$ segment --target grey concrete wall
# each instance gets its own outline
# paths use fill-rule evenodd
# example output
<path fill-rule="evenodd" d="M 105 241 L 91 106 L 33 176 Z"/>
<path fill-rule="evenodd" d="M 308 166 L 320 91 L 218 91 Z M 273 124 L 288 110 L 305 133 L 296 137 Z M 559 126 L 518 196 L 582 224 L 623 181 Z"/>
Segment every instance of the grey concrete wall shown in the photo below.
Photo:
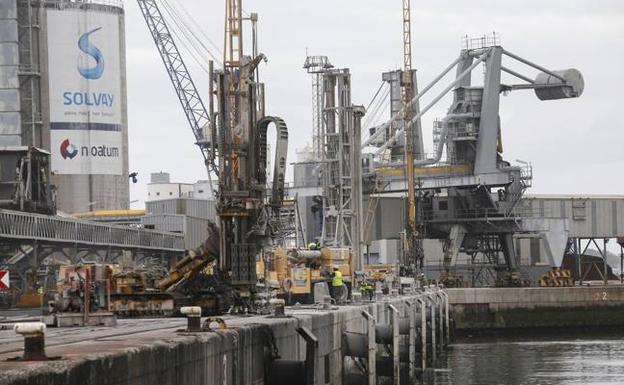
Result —
<path fill-rule="evenodd" d="M 264 383 L 264 369 L 268 363 L 264 358 L 265 324 L 272 330 L 281 358 L 293 360 L 305 358 L 305 342 L 296 332 L 297 327 L 304 326 L 310 329 L 319 340 L 315 369 L 317 384 L 324 384 L 326 369 L 332 385 L 342 385 L 342 371 L 341 338 L 343 331 L 365 332 L 365 323 L 361 313 L 365 309 L 377 318 L 377 324 L 389 322 L 388 304 L 393 304 L 403 313 L 408 296 L 361 306 L 342 306 L 339 310 L 323 311 L 313 309 L 287 310 L 288 318 L 254 317 L 225 317 L 229 328 L 222 331 L 192 334 L 176 332 L 185 320 L 179 320 L 176 327 L 171 326 L 171 320 L 152 320 L 145 332 L 133 331 L 124 322 L 140 323 L 141 320 L 125 320 L 117 329 L 129 331 L 121 335 L 100 336 L 94 339 L 102 331 L 82 330 L 84 341 L 70 345 L 66 332 L 59 332 L 59 339 L 49 338 L 47 352 L 49 356 L 60 356 L 62 360 L 36 363 L 6 362 L 6 358 L 16 354 L 2 354 L 0 348 L 0 384 L 80 384 L 107 385 L 111 384 L 212 385 L 259 385 Z M 161 322 L 163 327 L 154 326 L 154 322 Z M 325 369 L 326 361 L 330 366 Z"/>
<path fill-rule="evenodd" d="M 591 326 L 624 326 L 624 286 L 596 286 L 594 287 L 575 287 L 487 288 L 447 289 L 456 329 L 461 330 L 560 327 Z"/>

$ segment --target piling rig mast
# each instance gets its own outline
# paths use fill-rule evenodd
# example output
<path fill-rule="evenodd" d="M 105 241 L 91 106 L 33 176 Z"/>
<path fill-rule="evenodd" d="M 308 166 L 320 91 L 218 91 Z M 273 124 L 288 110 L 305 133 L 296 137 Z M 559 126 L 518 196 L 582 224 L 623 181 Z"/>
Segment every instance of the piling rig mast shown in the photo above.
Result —
<path fill-rule="evenodd" d="M 264 116 L 264 85 L 256 80 L 257 67 L 266 57 L 261 53 L 254 57 L 245 55 L 243 48 L 243 29 L 242 2 L 238 0 L 226 0 L 223 70 L 214 72 L 214 83 L 218 108 L 217 127 L 217 150 L 219 185 L 217 196 L 220 233 L 220 250 L 219 267 L 236 294 L 235 303 L 244 309 L 253 308 L 253 299 L 257 282 L 256 271 L 256 260 L 263 252 L 263 248 L 269 245 L 283 200 L 288 134 L 285 122 L 278 117 Z M 267 129 L 270 124 L 274 124 L 277 131 L 277 138 L 271 196 L 267 201 Z M 211 82 L 211 96 L 214 90 Z"/>
<path fill-rule="evenodd" d="M 360 146 L 361 130 L 361 120 L 365 113 L 364 107 L 351 105 L 351 77 L 348 69 L 328 69 L 322 73 L 323 95 L 323 129 L 322 156 L 320 160 L 322 169 L 323 219 L 321 245 L 325 247 L 338 248 L 350 248 L 356 259 L 356 267 L 361 269 L 361 245 L 363 229 L 362 211 L 362 171 Z"/>
<path fill-rule="evenodd" d="M 418 211 L 416 192 L 416 183 L 414 169 L 411 165 L 414 163 L 415 143 L 415 138 L 414 131 L 417 126 L 416 122 L 412 122 L 413 112 L 411 101 L 414 96 L 411 47 L 411 21 L 410 0 L 403 0 L 403 57 L 404 61 L 403 76 L 403 93 L 402 97 L 403 105 L 403 117 L 405 134 L 404 149 L 404 157 L 408 198 L 407 220 L 406 233 L 401 264 L 414 273 L 416 268 L 422 268 L 423 263 L 422 228 L 421 224 L 417 217 Z"/>
<path fill-rule="evenodd" d="M 212 260 L 219 260 L 214 277 L 223 277 L 225 284 L 233 289 L 235 306 L 242 311 L 253 308 L 253 296 L 257 282 L 256 271 L 256 260 L 281 226 L 279 213 L 283 202 L 288 134 L 285 122 L 278 117 L 264 116 L 264 85 L 258 81 L 258 65 L 266 59 L 264 53 L 256 54 L 256 29 L 257 15 L 253 13 L 248 17 L 243 17 L 242 0 L 225 0 L 225 15 L 223 69 L 215 70 L 209 62 L 209 113 L 206 109 L 155 0 L 137 0 L 158 49 L 204 158 L 207 169 L 216 173 L 219 180 L 219 188 L 217 192 L 217 210 L 219 218 L 219 257 L 211 256 Z M 267 188 L 268 147 L 267 131 L 271 123 L 276 127 L 277 135 L 273 168 L 273 179 L 269 198 Z M 243 48 L 243 21 L 251 21 L 253 25 L 253 56 L 245 55 Z M 209 260 L 202 258 L 202 263 Z"/>

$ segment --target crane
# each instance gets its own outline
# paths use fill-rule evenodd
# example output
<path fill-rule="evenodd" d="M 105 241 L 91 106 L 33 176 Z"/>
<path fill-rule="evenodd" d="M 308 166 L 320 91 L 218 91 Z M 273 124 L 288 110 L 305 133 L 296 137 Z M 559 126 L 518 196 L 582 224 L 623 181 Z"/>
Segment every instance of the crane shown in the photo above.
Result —
<path fill-rule="evenodd" d="M 415 267 L 417 263 L 422 265 L 422 245 L 417 220 L 417 203 L 415 191 L 414 154 L 414 129 L 415 123 L 411 122 L 413 118 L 413 110 L 411 106 L 414 93 L 411 57 L 411 15 L 410 6 L 411 0 L 402 0 L 403 32 L 403 93 L 402 97 L 404 126 L 405 132 L 405 145 L 404 158 L 407 188 L 408 194 L 408 204 L 406 234 L 406 239 L 403 256 L 404 256 L 402 263 L 408 267 Z"/>
<path fill-rule="evenodd" d="M 169 29 L 159 8 L 156 0 L 137 0 L 139 6 L 158 50 L 162 60 L 196 140 L 195 144 L 199 147 L 207 169 L 210 186 L 212 191 L 212 183 L 210 179 L 210 172 L 214 170 L 213 124 L 211 115 L 206 108 Z M 212 70 L 208 71 L 212 74 Z"/>

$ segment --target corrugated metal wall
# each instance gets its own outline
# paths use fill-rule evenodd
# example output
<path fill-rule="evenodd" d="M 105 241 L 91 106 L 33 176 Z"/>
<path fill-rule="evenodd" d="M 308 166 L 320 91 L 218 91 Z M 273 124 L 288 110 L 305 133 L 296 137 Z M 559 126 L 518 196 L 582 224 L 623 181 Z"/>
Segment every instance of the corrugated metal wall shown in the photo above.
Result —
<path fill-rule="evenodd" d="M 524 202 L 531 210 L 538 213 L 542 216 L 553 217 L 568 218 L 570 227 L 570 237 L 594 238 L 612 238 L 624 236 L 624 198 L 614 197 L 606 197 L 568 198 L 564 197 L 558 198 L 550 198 L 537 197 L 533 198 L 526 198 Z"/>
<path fill-rule="evenodd" d="M 16 0 L 2 0 L 0 3 L 0 146 L 12 146 L 21 145 L 20 93 L 19 91 L 20 87 L 18 75 L 19 62 L 17 8 Z"/>
<path fill-rule="evenodd" d="M 209 221 L 205 219 L 176 214 L 150 214 L 141 218 L 141 222 L 143 226 L 157 230 L 173 232 L 184 234 L 186 249 L 192 249 L 198 247 L 206 239 L 207 233 L 207 228 Z"/>
<path fill-rule="evenodd" d="M 177 214 L 200 218 L 212 221 L 216 221 L 216 203 L 214 200 L 210 200 L 187 198 L 176 198 L 172 199 L 166 199 L 155 201 L 150 201 L 146 202 L 146 214 Z"/>

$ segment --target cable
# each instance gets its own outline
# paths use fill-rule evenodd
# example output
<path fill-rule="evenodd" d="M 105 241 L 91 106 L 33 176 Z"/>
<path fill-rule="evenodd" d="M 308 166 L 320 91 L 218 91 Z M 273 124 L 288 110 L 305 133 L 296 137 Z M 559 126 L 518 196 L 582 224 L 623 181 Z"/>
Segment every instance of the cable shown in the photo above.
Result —
<path fill-rule="evenodd" d="M 181 37 L 184 35 L 184 32 L 180 30 L 180 26 L 178 24 L 176 20 L 172 15 L 167 3 L 166 0 L 163 0 L 163 8 L 165 12 L 170 18 L 168 25 L 169 29 L 172 34 L 176 38 L 176 42 L 180 44 L 190 55 L 205 73 L 209 73 L 209 72 L 205 65 L 207 61 L 205 56 L 200 52 L 198 52 L 197 48 L 191 49 L 187 44 L 188 38 Z M 200 58 L 196 57 L 200 55 Z"/>
<path fill-rule="evenodd" d="M 180 38 L 181 43 L 190 51 L 189 46 L 190 45 L 194 51 L 195 55 L 200 56 L 205 64 L 199 64 L 205 69 L 204 65 L 209 61 L 208 57 L 206 55 L 210 56 L 219 66 L 221 65 L 219 60 L 194 34 L 187 24 L 185 24 L 184 20 L 172 5 L 166 0 L 161 0 L 164 9 L 168 16 L 169 25 L 177 27 L 176 32 Z"/>
<path fill-rule="evenodd" d="M 223 56 L 223 53 L 217 44 L 215 44 L 212 40 L 201 27 L 201 26 L 192 16 L 183 5 L 183 2 L 177 2 L 179 6 L 180 9 L 186 14 L 188 18 L 195 27 L 197 31 L 199 31 L 204 37 L 212 46 L 220 56 Z"/>
<path fill-rule="evenodd" d="M 377 102 L 368 116 L 369 118 L 363 123 L 363 127 L 367 129 L 373 127 L 375 122 L 379 120 L 380 112 L 381 108 L 386 108 L 388 103 L 387 103 L 390 93 L 390 87 L 388 86 L 383 93 L 381 98 L 379 98 Z M 373 122 L 373 124 L 370 123 Z"/>

